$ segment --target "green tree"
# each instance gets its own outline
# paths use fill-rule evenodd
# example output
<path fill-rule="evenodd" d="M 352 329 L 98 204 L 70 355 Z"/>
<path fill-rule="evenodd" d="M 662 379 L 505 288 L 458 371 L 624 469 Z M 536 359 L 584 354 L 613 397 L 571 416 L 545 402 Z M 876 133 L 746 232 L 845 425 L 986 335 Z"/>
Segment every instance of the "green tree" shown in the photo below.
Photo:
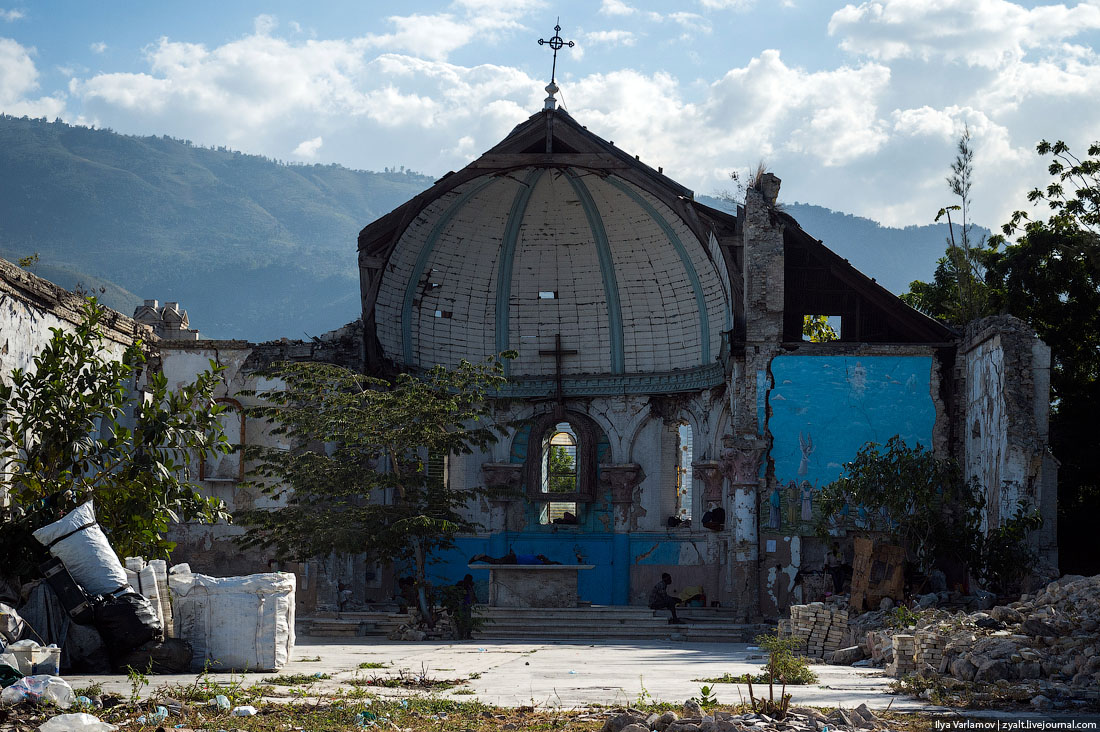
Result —
<path fill-rule="evenodd" d="M 1039 154 L 1052 156 L 1048 170 L 1054 180 L 1044 188 L 1031 190 L 1028 197 L 1034 204 L 1046 203 L 1052 212 L 1046 221 L 1034 220 L 1026 213 L 1018 210 L 1003 228 L 1006 237 L 1016 235 L 1016 241 L 1008 244 L 992 259 L 987 276 L 996 307 L 1026 321 L 1052 350 L 1050 437 L 1051 448 L 1059 462 L 1059 529 L 1060 563 L 1065 571 L 1091 574 L 1100 570 L 1093 544 L 1093 518 L 1100 510 L 1100 484 L 1095 467 L 1095 456 L 1100 448 L 1100 434 L 1095 427 L 1095 415 L 1100 412 L 1100 142 L 1090 146 L 1086 159 L 1077 158 L 1063 141 L 1051 143 L 1044 140 L 1036 147 Z"/>
<path fill-rule="evenodd" d="M 32 370 L 15 369 L 0 387 L 0 476 L 11 501 L 6 520 L 0 521 L 0 551 L 8 574 L 27 575 L 35 570 L 37 544 L 29 534 L 91 498 L 95 501 L 98 519 L 120 556 L 167 557 L 174 545 L 166 536 L 170 521 L 213 521 L 229 519 L 220 500 L 204 497 L 191 481 L 188 467 L 192 458 L 230 450 L 217 417 L 222 409 L 213 400 L 219 369 L 213 364 L 193 382 L 171 391 L 163 374 L 149 369 L 141 341 L 132 344 L 117 360 L 108 354 L 101 325 L 106 312 L 90 297 L 84 308 L 82 322 L 69 332 L 54 328 L 49 342 L 35 359 Z"/>
<path fill-rule="evenodd" d="M 838 340 L 839 336 L 835 329 L 829 323 L 827 315 L 805 315 L 803 318 L 803 335 L 809 338 L 810 342 L 826 342 Z"/>
<path fill-rule="evenodd" d="M 549 446 L 548 462 L 549 492 L 554 493 L 570 493 L 577 491 L 576 480 L 576 464 L 574 456 L 570 454 L 566 446 L 556 445 Z"/>
<path fill-rule="evenodd" d="M 985 494 L 976 483 L 964 479 L 959 465 L 953 460 L 939 459 L 920 445 L 909 447 L 895 434 L 884 447 L 871 441 L 862 447 L 854 460 L 846 464 L 843 476 L 821 489 L 821 517 L 816 527 L 820 536 L 826 537 L 847 504 L 849 515 L 862 506 L 867 516 L 863 531 L 888 535 L 908 549 L 920 569 L 927 574 L 938 558 L 951 558 L 971 563 L 976 555 Z"/>
<path fill-rule="evenodd" d="M 471 500 L 500 493 L 497 487 L 450 485 L 439 472 L 428 469 L 428 456 L 466 454 L 487 448 L 501 429 L 492 423 L 490 397 L 504 382 L 502 363 L 495 359 L 482 365 L 463 362 L 452 370 L 438 366 L 419 376 L 403 374 L 391 381 L 370 377 L 335 365 L 318 363 L 282 363 L 264 374 L 281 386 L 252 395 L 265 403 L 250 412 L 271 422 L 274 434 L 286 437 L 290 448 L 252 444 L 244 449 L 254 483 L 281 506 L 238 513 L 238 521 L 249 526 L 242 545 L 272 547 L 281 558 L 302 560 L 335 553 L 367 553 L 379 559 L 413 563 L 423 617 L 432 618 L 425 590 L 427 566 L 436 552 L 453 546 L 455 535 L 478 528 L 464 510 Z"/>
<path fill-rule="evenodd" d="M 995 242 L 986 242 L 984 235 L 976 240 L 970 215 L 971 200 L 970 195 L 973 179 L 973 152 L 967 127 L 957 142 L 956 157 L 951 166 L 951 174 L 946 179 L 950 191 L 960 203 L 941 208 L 935 218 L 936 222 L 947 218 L 949 235 L 945 255 L 938 260 L 932 282 L 915 281 L 910 284 L 910 291 L 900 297 L 909 305 L 931 316 L 959 326 L 991 313 L 988 288 L 985 282 L 985 268 L 995 249 Z M 952 211 L 960 213 L 962 223 L 956 226 L 952 220 Z M 958 240 L 955 235 L 957 228 L 959 232 Z"/>

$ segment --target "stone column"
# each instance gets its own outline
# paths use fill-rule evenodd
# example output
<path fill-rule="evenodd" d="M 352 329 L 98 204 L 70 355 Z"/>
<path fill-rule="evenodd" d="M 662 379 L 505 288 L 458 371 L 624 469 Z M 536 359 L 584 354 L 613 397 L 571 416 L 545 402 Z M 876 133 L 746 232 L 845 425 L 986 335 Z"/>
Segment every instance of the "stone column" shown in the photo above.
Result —
<path fill-rule="evenodd" d="M 600 467 L 599 483 L 604 490 L 610 487 L 614 518 L 612 541 L 612 604 L 623 605 L 629 604 L 630 570 L 629 532 L 631 529 L 632 509 L 635 504 L 634 497 L 635 490 L 646 477 L 640 465 L 632 463 L 613 465 L 604 465 Z"/>
<path fill-rule="evenodd" d="M 492 556 L 502 556 L 507 553 L 506 533 L 509 529 L 508 518 L 509 509 L 513 504 L 522 500 L 521 490 L 523 477 L 523 465 L 518 463 L 492 463 L 486 462 L 481 468 L 487 488 L 501 491 L 501 495 L 490 497 L 489 545 L 486 552 Z"/>
<path fill-rule="evenodd" d="M 766 440 L 753 435 L 724 436 L 721 457 L 722 472 L 728 481 L 728 494 L 730 509 L 727 514 L 727 527 L 731 534 L 731 590 L 736 603 L 738 620 L 746 621 L 759 614 L 758 577 L 759 548 L 758 543 L 758 510 L 759 466 L 766 449 Z"/>

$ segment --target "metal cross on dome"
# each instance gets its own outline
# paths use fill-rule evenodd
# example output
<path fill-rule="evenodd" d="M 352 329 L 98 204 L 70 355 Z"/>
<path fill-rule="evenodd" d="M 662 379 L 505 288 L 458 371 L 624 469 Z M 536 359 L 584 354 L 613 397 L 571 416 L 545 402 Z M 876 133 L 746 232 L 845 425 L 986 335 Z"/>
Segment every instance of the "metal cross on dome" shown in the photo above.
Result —
<path fill-rule="evenodd" d="M 540 39 L 538 41 L 539 45 L 549 45 L 553 51 L 553 62 L 552 69 L 551 84 L 554 84 L 556 79 L 556 58 L 558 50 L 566 46 L 571 48 L 575 46 L 575 41 L 564 41 L 559 35 L 561 30 L 559 17 L 554 28 L 556 34 L 548 40 Z"/>

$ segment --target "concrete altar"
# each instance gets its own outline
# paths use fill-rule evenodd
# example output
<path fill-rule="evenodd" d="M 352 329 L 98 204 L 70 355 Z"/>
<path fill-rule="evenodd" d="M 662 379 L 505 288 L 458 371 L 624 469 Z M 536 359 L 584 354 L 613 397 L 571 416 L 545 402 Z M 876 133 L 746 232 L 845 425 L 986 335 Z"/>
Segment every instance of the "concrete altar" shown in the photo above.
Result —
<path fill-rule="evenodd" d="M 490 570 L 489 606 L 494 607 L 537 608 L 553 608 L 576 607 L 578 603 L 578 574 L 580 570 L 591 570 L 595 565 L 564 565 L 468 564 L 469 569 Z"/>

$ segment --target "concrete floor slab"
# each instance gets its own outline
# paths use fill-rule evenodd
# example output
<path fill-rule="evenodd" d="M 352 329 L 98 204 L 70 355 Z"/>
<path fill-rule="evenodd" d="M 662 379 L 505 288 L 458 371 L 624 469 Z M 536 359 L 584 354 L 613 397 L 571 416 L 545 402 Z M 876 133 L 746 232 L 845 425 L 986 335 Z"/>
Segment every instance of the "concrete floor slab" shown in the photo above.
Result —
<path fill-rule="evenodd" d="M 680 702 L 699 693 L 702 678 L 759 671 L 764 659 L 760 652 L 748 644 L 641 641 L 602 643 L 574 643 L 518 641 L 404 642 L 372 638 L 322 638 L 301 636 L 289 663 L 278 674 L 331 674 L 334 678 L 309 685 L 310 695 L 337 689 L 341 682 L 359 676 L 394 674 L 401 669 L 417 674 L 423 670 L 434 679 L 472 679 L 462 687 L 476 693 L 454 697 L 504 706 L 580 707 L 594 704 L 622 705 L 635 703 L 644 692 L 650 701 Z M 933 710 L 927 703 L 889 694 L 889 680 L 880 670 L 814 664 L 819 684 L 788 688 L 796 705 L 855 707 L 864 702 L 874 709 Z M 99 682 L 105 689 L 128 697 L 132 686 L 125 675 L 91 676 L 65 676 L 75 688 Z M 748 696 L 745 685 L 714 684 L 720 703 L 734 703 Z M 227 674 L 214 672 L 211 677 L 220 681 L 243 678 L 245 685 L 257 684 L 272 673 Z M 195 674 L 150 677 L 151 686 L 193 683 Z M 362 662 L 386 663 L 386 669 L 357 670 Z M 379 693 L 409 693 L 384 687 Z M 300 659 L 320 657 L 319 663 Z M 450 696 L 454 690 L 436 693 Z"/>

